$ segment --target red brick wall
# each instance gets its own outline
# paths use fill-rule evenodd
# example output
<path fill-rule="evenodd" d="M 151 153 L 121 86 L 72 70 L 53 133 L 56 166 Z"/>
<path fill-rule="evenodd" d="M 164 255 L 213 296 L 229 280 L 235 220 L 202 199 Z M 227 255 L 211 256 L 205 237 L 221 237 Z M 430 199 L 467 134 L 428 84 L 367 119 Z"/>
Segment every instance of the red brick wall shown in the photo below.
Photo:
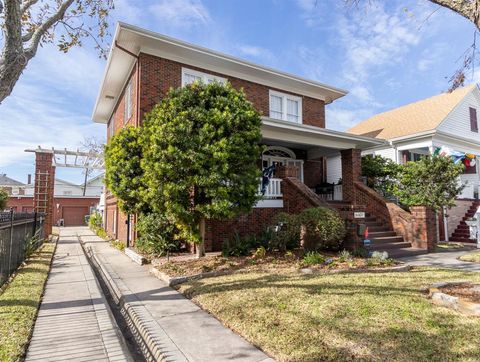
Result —
<path fill-rule="evenodd" d="M 33 196 L 31 197 L 18 197 L 12 196 L 8 199 L 7 204 L 7 208 L 13 208 L 15 212 L 33 212 L 34 205 L 33 200 Z"/>
<path fill-rule="evenodd" d="M 429 250 L 430 251 L 434 251 L 438 239 L 436 217 L 435 212 L 431 209 L 424 206 L 414 206 L 410 208 L 413 219 L 413 231 L 415 236 L 415 240 L 412 246 Z"/>
<path fill-rule="evenodd" d="M 298 96 L 302 98 L 303 122 L 305 124 L 325 128 L 325 106 L 324 101 L 292 93 L 287 90 L 277 89 L 249 81 L 225 75 L 221 73 L 215 72 L 146 54 L 140 54 L 139 58 L 140 66 L 140 119 L 147 112 L 151 110 L 155 104 L 165 97 L 170 88 L 177 88 L 181 87 L 181 81 L 182 67 L 184 67 L 228 79 L 233 86 L 238 89 L 243 88 L 248 98 L 262 115 L 269 116 L 269 90 L 275 90 L 281 92 Z"/>
<path fill-rule="evenodd" d="M 231 220 L 219 221 L 221 220 L 208 220 L 206 224 L 206 241 L 205 243 L 206 251 L 220 251 L 222 248 L 222 243 L 227 239 L 233 237 L 236 232 L 243 236 L 246 235 L 258 235 L 268 226 L 272 225 L 272 221 L 277 213 L 285 211 L 281 208 L 254 208 L 250 213 L 243 215 Z"/>

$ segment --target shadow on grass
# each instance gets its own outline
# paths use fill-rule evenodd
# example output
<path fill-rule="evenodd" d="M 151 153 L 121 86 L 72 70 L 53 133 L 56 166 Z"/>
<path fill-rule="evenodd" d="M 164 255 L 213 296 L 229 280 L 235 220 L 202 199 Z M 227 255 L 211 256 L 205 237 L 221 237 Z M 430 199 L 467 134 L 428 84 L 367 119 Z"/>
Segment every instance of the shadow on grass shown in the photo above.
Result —
<path fill-rule="evenodd" d="M 480 360 L 480 346 L 472 341 L 480 338 L 480 325 L 477 321 L 445 309 L 431 305 L 422 294 L 419 286 L 443 279 L 469 277 L 472 273 L 439 271 L 436 277 L 429 267 L 406 273 L 319 275 L 281 275 L 261 274 L 257 276 L 238 275 L 191 282 L 183 291 L 187 296 L 203 298 L 199 302 L 215 306 L 223 293 L 239 292 L 232 295 L 224 294 L 225 301 L 217 317 L 225 317 L 226 324 L 232 323 L 238 331 L 267 351 L 272 352 L 277 358 L 295 361 L 335 361 L 354 360 L 377 361 L 437 361 Z M 277 292 L 283 289 L 292 289 L 291 293 Z M 239 304 L 247 310 L 239 312 Z M 285 339 L 290 343 L 282 345 Z"/>

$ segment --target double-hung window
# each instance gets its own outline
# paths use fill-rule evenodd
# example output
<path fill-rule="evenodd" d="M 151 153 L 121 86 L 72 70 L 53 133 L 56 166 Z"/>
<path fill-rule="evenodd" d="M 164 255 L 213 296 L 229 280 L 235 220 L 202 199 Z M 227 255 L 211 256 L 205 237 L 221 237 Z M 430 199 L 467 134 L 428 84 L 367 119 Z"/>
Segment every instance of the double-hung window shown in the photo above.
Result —
<path fill-rule="evenodd" d="M 124 117 L 124 121 L 125 123 L 129 121 L 132 116 L 133 112 L 133 90 L 132 83 L 130 80 L 125 91 L 125 96 L 124 98 L 125 102 Z"/>
<path fill-rule="evenodd" d="M 278 119 L 296 123 L 302 123 L 302 101 L 301 97 L 299 97 L 270 90 L 269 95 L 270 100 L 269 102 L 270 106 L 269 108 L 270 118 Z"/>
<path fill-rule="evenodd" d="M 195 82 L 195 81 L 207 84 L 211 83 L 215 81 L 221 83 L 225 83 L 226 79 L 224 78 L 205 73 L 190 69 L 186 68 L 182 68 L 182 86 L 186 86 L 187 85 Z"/>

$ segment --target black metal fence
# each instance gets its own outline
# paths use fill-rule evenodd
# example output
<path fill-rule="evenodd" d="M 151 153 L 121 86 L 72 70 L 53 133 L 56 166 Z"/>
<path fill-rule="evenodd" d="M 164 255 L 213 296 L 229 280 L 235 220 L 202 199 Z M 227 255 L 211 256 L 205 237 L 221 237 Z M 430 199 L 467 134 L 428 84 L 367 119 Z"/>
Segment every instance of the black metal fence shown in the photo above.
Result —
<path fill-rule="evenodd" d="M 30 252 L 37 249 L 44 242 L 44 215 L 39 213 L 28 213 L 0 212 L 0 286 L 4 284 L 12 274 L 28 256 Z"/>

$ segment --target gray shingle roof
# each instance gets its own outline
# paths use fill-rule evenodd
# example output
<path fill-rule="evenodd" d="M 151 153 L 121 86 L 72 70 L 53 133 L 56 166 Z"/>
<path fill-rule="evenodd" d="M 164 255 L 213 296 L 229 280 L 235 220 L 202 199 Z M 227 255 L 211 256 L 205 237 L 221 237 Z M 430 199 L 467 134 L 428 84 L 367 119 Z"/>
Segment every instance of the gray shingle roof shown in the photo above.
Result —
<path fill-rule="evenodd" d="M 24 186 L 25 184 L 10 178 L 5 175 L 7 174 L 0 174 L 0 186 Z"/>

